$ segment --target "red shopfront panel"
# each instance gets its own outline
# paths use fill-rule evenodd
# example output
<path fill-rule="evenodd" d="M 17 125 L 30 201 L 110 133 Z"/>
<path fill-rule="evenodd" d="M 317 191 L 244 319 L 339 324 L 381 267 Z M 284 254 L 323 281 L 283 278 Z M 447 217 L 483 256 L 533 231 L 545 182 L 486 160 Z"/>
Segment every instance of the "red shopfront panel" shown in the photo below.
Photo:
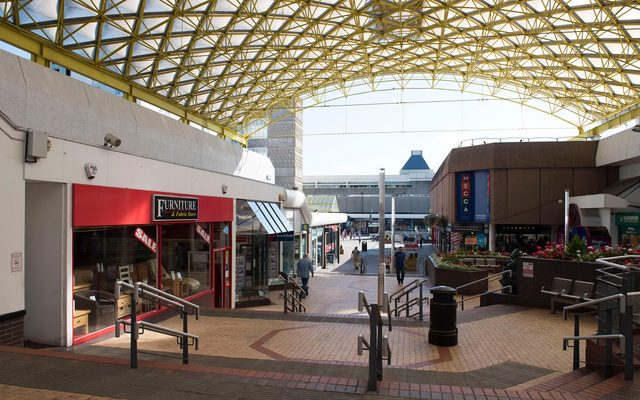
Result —
<path fill-rule="evenodd" d="M 152 221 L 152 207 L 153 195 L 162 195 L 198 198 L 198 220 L 174 221 L 172 222 L 218 222 L 231 221 L 233 217 L 233 200 L 228 198 L 222 198 L 184 194 L 127 189 L 88 185 L 73 184 L 73 227 L 149 224 L 157 222 Z"/>

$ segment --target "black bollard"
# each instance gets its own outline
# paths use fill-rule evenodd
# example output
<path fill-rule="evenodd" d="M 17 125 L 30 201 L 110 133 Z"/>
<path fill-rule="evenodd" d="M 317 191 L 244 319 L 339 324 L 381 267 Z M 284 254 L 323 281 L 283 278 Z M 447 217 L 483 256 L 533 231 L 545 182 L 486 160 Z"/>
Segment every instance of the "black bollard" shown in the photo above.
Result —
<path fill-rule="evenodd" d="M 433 296 L 430 305 L 430 326 L 428 336 L 428 343 L 439 346 L 456 346 L 458 341 L 458 330 L 456 326 L 457 312 L 457 303 L 454 298 L 456 290 L 450 287 L 444 286 L 437 286 L 430 289 Z"/>

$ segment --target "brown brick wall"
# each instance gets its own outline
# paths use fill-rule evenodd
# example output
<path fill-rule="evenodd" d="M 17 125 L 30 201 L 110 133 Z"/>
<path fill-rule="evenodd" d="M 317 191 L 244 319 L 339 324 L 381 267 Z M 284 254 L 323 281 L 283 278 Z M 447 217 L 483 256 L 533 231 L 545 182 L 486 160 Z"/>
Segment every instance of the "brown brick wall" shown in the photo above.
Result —
<path fill-rule="evenodd" d="M 539 292 L 543 286 L 550 287 L 554 277 L 558 277 L 589 282 L 595 282 L 595 278 L 600 275 L 596 271 L 601 265 L 597 263 L 590 263 L 558 260 L 528 257 L 518 259 L 517 274 L 517 294 L 515 303 L 519 305 L 546 308 L 550 306 L 550 296 Z M 533 278 L 523 277 L 522 272 L 522 262 L 532 262 L 534 266 L 534 274 Z"/>
<path fill-rule="evenodd" d="M 0 345 L 15 346 L 24 346 L 24 312 L 19 312 L 0 316 Z"/>
<path fill-rule="evenodd" d="M 437 267 L 431 262 L 431 258 L 428 258 L 427 267 L 428 274 L 431 286 L 446 286 L 454 288 L 481 279 L 488 277 L 488 272 L 484 271 L 470 272 L 456 271 Z M 483 282 L 480 282 L 460 290 L 457 294 L 471 295 L 487 292 L 488 288 L 487 280 Z"/>

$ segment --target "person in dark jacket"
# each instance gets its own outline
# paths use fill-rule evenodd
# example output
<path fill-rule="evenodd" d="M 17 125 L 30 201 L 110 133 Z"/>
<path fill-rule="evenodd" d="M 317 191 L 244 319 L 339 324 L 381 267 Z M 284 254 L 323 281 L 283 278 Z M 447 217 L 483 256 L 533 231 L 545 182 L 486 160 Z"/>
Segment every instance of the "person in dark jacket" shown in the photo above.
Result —
<path fill-rule="evenodd" d="M 302 287 L 306 295 L 310 294 L 309 293 L 308 284 L 309 279 L 313 274 L 313 269 L 312 262 L 308 254 L 305 253 L 303 257 L 297 263 L 297 274 L 301 279 L 302 283 Z"/>
<path fill-rule="evenodd" d="M 404 279 L 405 275 L 405 265 L 406 255 L 404 252 L 404 248 L 400 247 L 394 254 L 395 262 L 395 266 L 397 278 L 399 284 L 403 284 Z"/>

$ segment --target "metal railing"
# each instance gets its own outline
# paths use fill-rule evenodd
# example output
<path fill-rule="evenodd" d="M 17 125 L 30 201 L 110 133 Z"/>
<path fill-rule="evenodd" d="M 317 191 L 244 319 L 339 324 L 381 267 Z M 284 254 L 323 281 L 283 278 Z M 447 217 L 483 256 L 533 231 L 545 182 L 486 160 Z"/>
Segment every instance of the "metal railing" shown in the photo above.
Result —
<path fill-rule="evenodd" d="M 281 272 L 280 276 L 284 281 L 284 290 L 280 292 L 280 295 L 283 299 L 283 310 L 285 314 L 289 312 L 306 312 L 306 308 L 302 302 L 305 291 L 291 275 Z"/>
<path fill-rule="evenodd" d="M 579 342 L 583 340 L 605 340 L 605 347 L 604 374 L 606 379 L 613 375 L 613 341 L 617 340 L 625 361 L 624 372 L 625 380 L 633 380 L 633 315 L 632 307 L 627 300 L 631 297 L 640 296 L 640 292 L 632 292 L 624 294 L 620 293 L 563 307 L 563 319 L 567 319 L 569 312 L 574 311 L 574 336 L 563 336 L 563 350 L 573 346 L 573 369 L 578 369 L 580 365 L 580 347 Z M 598 306 L 598 312 L 605 312 L 605 325 L 604 332 L 594 335 L 580 335 L 580 319 L 582 315 L 592 314 L 594 312 L 577 312 L 588 307 Z M 619 323 L 619 333 L 613 333 L 613 311 L 617 308 L 621 316 Z M 608 302 L 618 302 L 617 307 L 607 307 Z M 568 345 L 571 340 L 574 346 Z"/>
<path fill-rule="evenodd" d="M 424 304 L 429 305 L 429 298 L 424 291 L 424 287 L 429 285 L 428 277 L 427 279 L 415 280 L 408 285 L 391 294 L 390 301 L 394 303 L 394 308 L 388 312 L 398 318 L 403 311 L 406 317 L 413 317 L 418 316 L 419 320 L 423 322 L 424 316 Z M 419 291 L 418 296 L 411 298 L 411 294 L 417 290 Z M 419 309 L 412 314 L 411 311 L 416 305 Z"/>
<path fill-rule="evenodd" d="M 121 288 L 129 289 L 131 298 L 131 312 L 129 320 L 115 318 L 115 336 L 120 337 L 121 330 L 119 325 L 123 326 L 123 332 L 131 334 L 130 349 L 130 364 L 131 368 L 137 368 L 138 364 L 138 342 L 139 336 L 147 330 L 167 335 L 176 337 L 177 343 L 182 350 L 182 360 L 183 364 L 188 364 L 188 347 L 193 346 L 198 350 L 199 336 L 188 333 L 188 320 L 187 316 L 190 314 L 195 315 L 196 319 L 199 319 L 199 306 L 183 299 L 141 282 L 132 284 L 119 280 L 115 282 L 114 295 L 116 300 L 121 296 Z M 144 297 L 156 301 L 158 305 L 173 308 L 178 311 L 183 322 L 183 330 L 179 331 L 156 324 L 145 321 L 138 321 L 137 314 L 137 306 L 139 297 Z"/>
<path fill-rule="evenodd" d="M 361 290 L 358 294 L 358 309 L 361 313 L 365 308 L 369 316 L 370 335 L 368 342 L 361 333 L 357 339 L 357 349 L 358 355 L 362 355 L 364 350 L 369 351 L 368 380 L 367 391 L 377 391 L 377 381 L 382 380 L 383 376 L 383 368 L 382 360 L 387 360 L 387 365 L 391 364 L 392 353 L 387 336 L 382 336 L 383 319 L 380 312 L 380 308 L 378 304 L 369 304 L 364 293 Z M 384 292 L 383 311 L 386 307 L 389 319 L 389 331 L 392 331 L 391 322 L 391 317 L 389 311 L 388 295 Z"/>
<path fill-rule="evenodd" d="M 482 293 L 473 295 L 466 298 L 464 294 L 461 294 L 461 299 L 457 302 L 461 305 L 461 310 L 464 310 L 464 302 L 492 293 L 500 291 L 508 290 L 507 294 L 511 293 L 512 285 L 505 285 L 496 289 L 486 291 Z M 474 285 L 485 281 L 489 282 L 498 278 L 506 274 L 511 278 L 512 270 L 506 270 L 499 273 L 488 275 L 487 277 L 474 281 L 465 284 L 460 286 L 456 287 L 456 293 L 458 293 L 460 289 Z M 507 299 L 508 305 L 510 302 L 510 296 L 508 296 Z"/>

